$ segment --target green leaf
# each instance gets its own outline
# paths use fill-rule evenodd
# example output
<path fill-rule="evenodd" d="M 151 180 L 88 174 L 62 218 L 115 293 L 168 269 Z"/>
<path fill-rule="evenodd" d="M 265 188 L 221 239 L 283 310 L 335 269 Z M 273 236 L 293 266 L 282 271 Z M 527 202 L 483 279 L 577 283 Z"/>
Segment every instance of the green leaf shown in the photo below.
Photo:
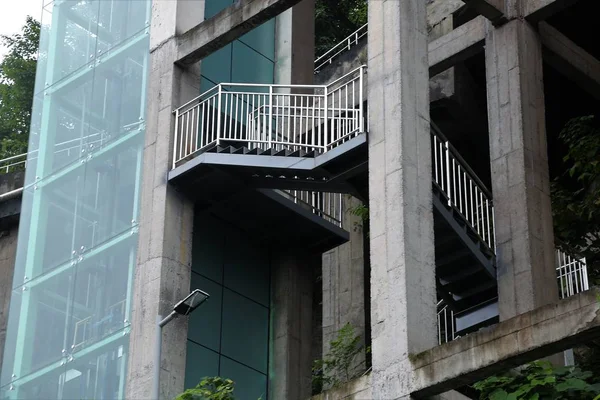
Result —
<path fill-rule="evenodd" d="M 508 393 L 502 389 L 497 389 L 497 390 L 491 393 L 489 399 L 492 400 L 508 400 Z"/>

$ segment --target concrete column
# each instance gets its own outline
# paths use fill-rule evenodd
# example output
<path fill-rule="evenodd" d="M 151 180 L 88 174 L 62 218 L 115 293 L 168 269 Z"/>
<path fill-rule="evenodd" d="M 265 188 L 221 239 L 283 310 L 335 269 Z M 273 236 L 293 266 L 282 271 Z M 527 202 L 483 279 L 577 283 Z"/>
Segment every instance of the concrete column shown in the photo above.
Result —
<path fill-rule="evenodd" d="M 412 375 L 411 356 L 437 344 L 433 221 L 432 206 L 430 138 L 428 99 L 428 67 L 426 5 L 422 0 L 401 0 L 397 1 L 374 1 L 369 3 L 368 71 L 368 97 L 370 113 L 369 144 L 369 187 L 371 266 L 371 327 L 372 331 L 373 397 L 379 399 L 399 398 L 410 395 Z"/>
<path fill-rule="evenodd" d="M 276 17 L 275 40 L 275 83 L 284 84 L 312 84 L 314 77 L 314 30 L 315 0 L 304 0 Z"/>
<path fill-rule="evenodd" d="M 323 347 L 322 351 L 325 356 L 330 350 L 330 342 L 336 338 L 339 331 L 345 324 L 350 323 L 354 329 L 356 334 L 361 335 L 364 342 L 365 336 L 365 288 L 364 229 L 362 220 L 353 214 L 352 210 L 362 203 L 360 201 L 346 194 L 343 198 L 343 218 L 345 229 L 350 232 L 350 240 L 343 245 L 324 253 L 322 257 L 322 276 L 323 294 L 322 303 L 323 317 L 322 321 Z M 365 369 L 365 353 L 357 358 L 355 367 L 357 372 Z"/>
<path fill-rule="evenodd" d="M 320 268 L 320 257 L 306 255 L 300 250 L 292 251 L 275 254 L 272 265 L 271 295 L 271 342 L 269 398 L 274 399 L 297 400 L 303 400 L 311 397 L 312 338 L 313 291 L 313 272 L 315 268 Z"/>
<path fill-rule="evenodd" d="M 133 399 L 150 399 L 154 366 L 155 335 L 157 314 L 166 316 L 175 304 L 189 293 L 190 279 L 193 218 L 193 204 L 170 186 L 167 181 L 167 172 L 171 168 L 174 120 L 171 111 L 199 94 L 199 71 L 195 69 L 183 70 L 175 66 L 176 50 L 177 6 L 183 2 L 154 0 L 151 27 L 150 71 L 147 98 L 148 116 L 145 141 L 138 254 L 133 294 L 131 335 L 130 340 L 126 397 Z M 171 399 L 183 391 L 186 360 L 187 319 L 181 318 L 173 321 L 163 329 L 160 383 L 160 399 Z"/>
<path fill-rule="evenodd" d="M 500 319 L 504 320 L 558 300 L 556 279 L 551 205 L 549 194 L 549 179 L 546 137 L 541 43 L 535 30 L 523 19 L 511 21 L 497 29 L 489 25 L 486 40 L 486 65 L 490 156 L 495 213 Z"/>

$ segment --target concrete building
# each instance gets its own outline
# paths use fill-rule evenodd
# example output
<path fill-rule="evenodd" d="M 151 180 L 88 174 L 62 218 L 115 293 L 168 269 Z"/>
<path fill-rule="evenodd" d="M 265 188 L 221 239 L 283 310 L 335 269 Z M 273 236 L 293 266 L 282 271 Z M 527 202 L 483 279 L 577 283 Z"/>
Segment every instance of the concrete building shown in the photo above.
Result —
<path fill-rule="evenodd" d="M 600 48 L 584 28 L 592 23 L 594 0 L 410 0 L 369 2 L 368 24 L 314 61 L 314 0 L 45 0 L 29 150 L 25 155 L 0 162 L 5 183 L 0 199 L 0 341 L 5 341 L 0 382 L 1 399 L 152 399 L 157 381 L 160 399 L 170 399 L 208 375 L 233 378 L 239 399 L 303 400 L 311 396 L 311 364 L 329 351 L 329 342 L 349 322 L 373 351 L 354 360 L 361 377 L 321 398 L 391 399 L 470 396 L 465 386 L 499 371 L 558 353 L 599 335 L 600 317 L 597 289 L 589 290 L 585 260 L 555 249 L 549 186 L 564 153 L 556 136 L 568 118 L 597 112 L 600 95 Z M 178 318 L 159 331 L 156 323 L 195 288 L 209 293 L 211 298 L 190 316 Z M 368 223 L 355 214 L 360 205 L 368 205 Z M 161 358 L 156 362 L 157 331 L 162 345 Z"/>

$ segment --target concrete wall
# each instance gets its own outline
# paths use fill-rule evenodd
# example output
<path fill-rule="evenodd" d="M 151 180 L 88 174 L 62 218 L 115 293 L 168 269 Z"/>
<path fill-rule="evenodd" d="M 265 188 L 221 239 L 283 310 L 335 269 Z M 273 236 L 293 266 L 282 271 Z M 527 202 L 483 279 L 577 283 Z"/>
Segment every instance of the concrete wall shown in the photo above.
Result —
<path fill-rule="evenodd" d="M 20 207 L 21 197 L 20 195 L 0 203 L 0 371 L 2 366 L 4 345 L 6 334 L 6 329 L 9 310 L 14 267 L 16 254 L 18 231 L 18 221 L 20 213 Z M 0 195 L 4 194 L 19 188 L 23 187 L 24 177 L 24 171 L 19 171 L 0 175 Z"/>
<path fill-rule="evenodd" d="M 348 322 L 354 327 L 356 334 L 361 335 L 364 341 L 367 333 L 365 327 L 365 271 L 363 223 L 359 217 L 353 215 L 352 210 L 362 203 L 349 195 L 344 195 L 342 204 L 344 212 L 343 216 L 344 228 L 350 232 L 350 241 L 323 254 L 322 259 L 322 274 L 323 296 L 322 304 L 323 316 L 322 324 L 323 328 L 323 354 L 327 354 L 330 350 L 330 342 L 336 338 L 338 331 Z M 357 357 L 355 368 L 359 371 L 365 371 L 365 353 Z"/>
<path fill-rule="evenodd" d="M 0 231 L 0 370 L 2 366 L 4 345 L 6 335 L 6 329 L 9 310 L 14 266 L 17 246 L 18 226 L 14 226 L 6 230 Z"/>

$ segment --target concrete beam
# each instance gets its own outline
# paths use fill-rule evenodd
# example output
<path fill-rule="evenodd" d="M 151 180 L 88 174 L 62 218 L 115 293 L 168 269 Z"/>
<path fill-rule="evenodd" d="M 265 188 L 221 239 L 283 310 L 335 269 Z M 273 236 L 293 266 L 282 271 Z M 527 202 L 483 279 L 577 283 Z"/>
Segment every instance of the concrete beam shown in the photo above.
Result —
<path fill-rule="evenodd" d="M 570 6 L 579 0 L 528 0 L 523 2 L 523 15 L 531 22 L 538 22 L 544 20 Z"/>
<path fill-rule="evenodd" d="M 507 18 L 504 14 L 504 0 L 461 0 L 465 3 L 470 7 L 489 20 L 495 25 L 498 25 L 502 23 L 506 22 Z"/>
<path fill-rule="evenodd" d="M 240 0 L 220 12 L 211 18 L 202 22 L 178 37 L 178 48 L 176 64 L 184 67 L 194 64 L 213 52 L 221 48 L 260 25 L 300 2 L 302 0 Z"/>
<path fill-rule="evenodd" d="M 552 26 L 545 22 L 540 22 L 539 27 L 539 33 L 542 44 L 548 51 L 544 54 L 544 58 L 547 62 L 596 98 L 600 100 L 600 61 L 580 47 Z"/>
<path fill-rule="evenodd" d="M 429 62 L 429 68 L 430 76 L 433 76 L 443 71 L 483 50 L 486 33 L 486 18 L 479 16 L 445 35 L 433 41 L 428 44 Z"/>
<path fill-rule="evenodd" d="M 426 398 L 485 378 L 492 375 L 570 348 L 575 345 L 589 341 L 600 337 L 600 289 L 594 289 L 534 310 L 505 321 L 488 330 L 478 332 L 412 356 L 415 373 L 416 387 L 412 395 L 416 398 Z"/>

